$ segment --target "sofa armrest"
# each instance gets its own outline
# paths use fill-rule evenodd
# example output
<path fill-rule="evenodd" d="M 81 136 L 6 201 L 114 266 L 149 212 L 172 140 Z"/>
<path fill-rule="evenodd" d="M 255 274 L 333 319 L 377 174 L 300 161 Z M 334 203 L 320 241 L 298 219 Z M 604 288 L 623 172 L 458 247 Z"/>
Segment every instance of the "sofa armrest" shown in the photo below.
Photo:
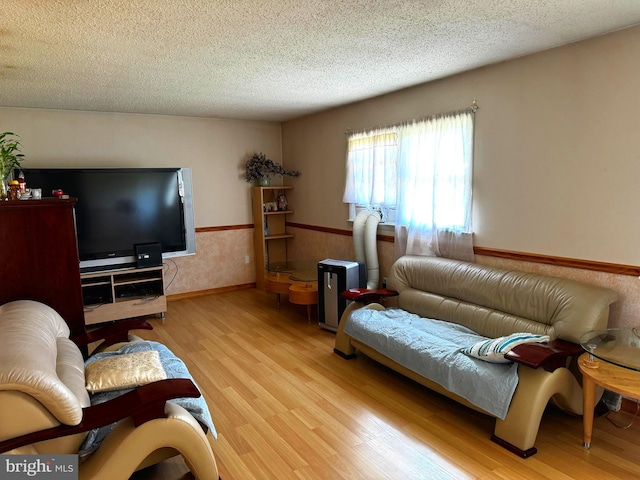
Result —
<path fill-rule="evenodd" d="M 363 303 L 366 305 L 373 303 L 380 303 L 383 297 L 388 297 L 397 296 L 398 292 L 384 288 L 372 290 L 363 288 L 353 288 L 339 294 L 344 298 L 359 303 Z"/>
<path fill-rule="evenodd" d="M 536 369 L 542 367 L 547 371 L 551 372 L 566 365 L 567 358 L 578 355 L 584 352 L 580 345 L 570 342 L 562 340 L 555 340 L 545 344 L 534 343 L 518 345 L 506 354 L 505 358 L 514 362 Z"/>
<path fill-rule="evenodd" d="M 75 426 L 61 425 L 52 428 L 34 432 L 0 442 L 0 454 L 33 443 L 85 432 L 116 422 L 127 417 L 131 417 L 136 427 L 150 420 L 165 417 L 164 407 L 167 400 L 185 397 L 196 398 L 201 396 L 200 392 L 190 379 L 179 378 L 163 380 L 144 385 L 111 400 L 103 403 L 88 407 L 83 409 L 83 417 L 81 423 Z"/>
<path fill-rule="evenodd" d="M 143 329 L 150 330 L 154 329 L 148 321 L 141 319 L 131 319 L 120 321 L 100 327 L 96 329 L 80 334 L 73 335 L 69 338 L 79 347 L 85 347 L 91 343 L 104 339 L 105 346 L 111 345 L 120 342 L 124 342 L 128 341 L 128 334 L 130 330 Z"/>

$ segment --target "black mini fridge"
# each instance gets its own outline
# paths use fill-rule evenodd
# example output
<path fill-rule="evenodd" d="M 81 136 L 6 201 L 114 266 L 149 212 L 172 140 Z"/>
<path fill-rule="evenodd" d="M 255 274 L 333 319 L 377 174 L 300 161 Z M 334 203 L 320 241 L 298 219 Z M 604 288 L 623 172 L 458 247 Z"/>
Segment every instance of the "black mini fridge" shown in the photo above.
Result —
<path fill-rule="evenodd" d="M 349 301 L 339 295 L 340 293 L 351 288 L 356 288 L 360 287 L 361 267 L 357 262 L 341 260 L 326 259 L 318 263 L 318 317 L 320 326 L 326 330 L 337 331 L 340 319 Z"/>

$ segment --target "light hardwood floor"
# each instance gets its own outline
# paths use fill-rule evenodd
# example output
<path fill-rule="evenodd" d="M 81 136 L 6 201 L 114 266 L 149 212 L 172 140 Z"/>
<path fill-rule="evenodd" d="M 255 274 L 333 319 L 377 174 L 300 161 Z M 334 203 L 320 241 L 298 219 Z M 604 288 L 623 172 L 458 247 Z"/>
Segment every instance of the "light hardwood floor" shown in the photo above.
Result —
<path fill-rule="evenodd" d="M 209 404 L 218 433 L 217 440 L 210 439 L 223 480 L 306 479 L 310 480 L 345 479 L 611 479 L 640 478 L 640 419 L 628 429 L 615 428 L 605 417 L 595 418 L 592 448 L 588 452 L 582 448 L 582 420 L 551 408 L 545 413 L 536 444 L 539 453 L 526 460 L 520 459 L 490 441 L 494 420 L 457 404 L 406 379 L 362 356 L 349 362 L 332 353 L 334 334 L 319 328 L 315 320 L 308 324 L 305 307 L 289 304 L 284 295 L 281 308 L 276 307 L 275 296 L 251 289 L 170 302 L 165 322 L 153 319 L 154 330 L 138 332 L 142 337 L 163 342 L 185 361 Z M 135 480 L 171 480 L 192 478 L 180 457 L 135 474 Z"/>

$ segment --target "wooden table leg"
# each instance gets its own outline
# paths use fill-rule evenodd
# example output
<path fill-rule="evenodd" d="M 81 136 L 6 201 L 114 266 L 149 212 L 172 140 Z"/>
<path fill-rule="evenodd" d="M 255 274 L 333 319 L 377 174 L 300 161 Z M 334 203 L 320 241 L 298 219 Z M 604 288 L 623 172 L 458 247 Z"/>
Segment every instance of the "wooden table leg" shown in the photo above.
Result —
<path fill-rule="evenodd" d="M 584 437 L 583 444 L 585 449 L 589 449 L 591 444 L 593 429 L 596 389 L 596 383 L 586 375 L 583 375 L 583 423 Z"/>
<path fill-rule="evenodd" d="M 307 318 L 309 323 L 311 320 L 311 306 L 317 304 L 318 293 L 317 290 L 317 282 L 311 283 L 293 283 L 289 289 L 289 301 L 292 303 L 302 305 L 306 305 L 307 309 Z"/>
<path fill-rule="evenodd" d="M 277 305 L 279 309 L 281 305 L 281 294 L 289 294 L 289 288 L 292 282 L 288 278 L 288 276 L 277 274 L 271 273 L 265 276 L 265 291 L 270 292 L 276 293 L 277 297 Z"/>

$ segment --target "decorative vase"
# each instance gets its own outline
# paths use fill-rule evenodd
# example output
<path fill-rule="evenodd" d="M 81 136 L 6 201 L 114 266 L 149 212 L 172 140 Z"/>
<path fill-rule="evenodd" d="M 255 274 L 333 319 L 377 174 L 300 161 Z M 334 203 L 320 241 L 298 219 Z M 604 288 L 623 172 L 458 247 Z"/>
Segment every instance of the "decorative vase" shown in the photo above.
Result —
<path fill-rule="evenodd" d="M 270 184 L 270 177 L 268 176 L 263 176 L 259 178 L 259 186 L 269 186 Z"/>

